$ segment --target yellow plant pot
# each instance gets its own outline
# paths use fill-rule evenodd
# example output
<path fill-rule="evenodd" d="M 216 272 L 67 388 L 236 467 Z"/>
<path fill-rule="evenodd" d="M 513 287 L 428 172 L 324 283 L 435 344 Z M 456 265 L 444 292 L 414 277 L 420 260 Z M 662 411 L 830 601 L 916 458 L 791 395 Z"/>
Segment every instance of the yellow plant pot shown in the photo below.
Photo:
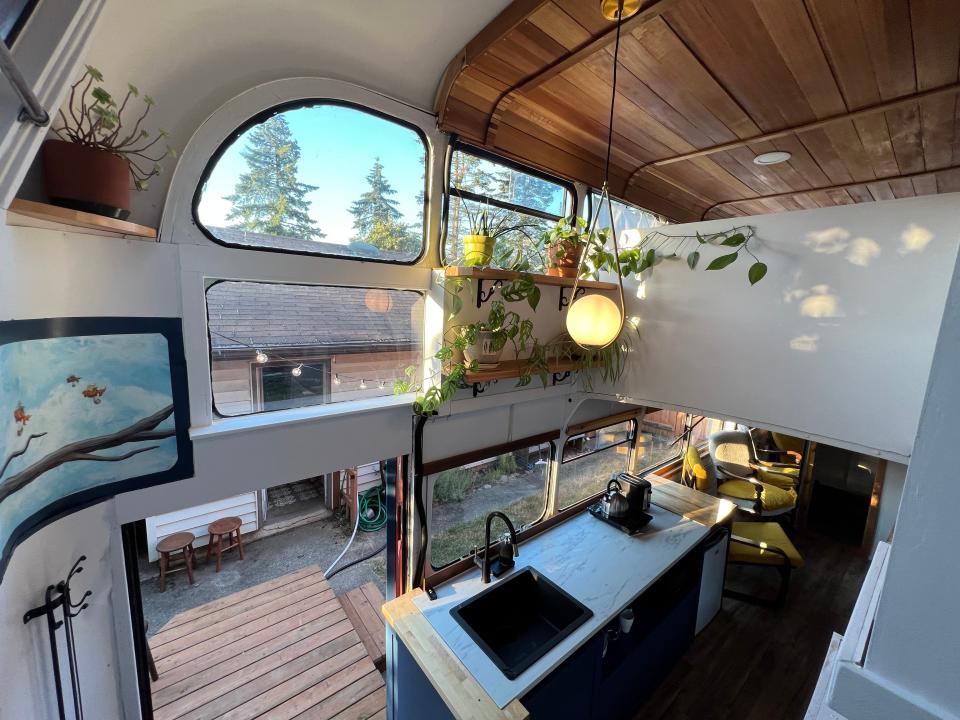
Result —
<path fill-rule="evenodd" d="M 492 259 L 496 238 L 484 235 L 464 235 L 464 263 L 469 266 L 488 266 Z"/>

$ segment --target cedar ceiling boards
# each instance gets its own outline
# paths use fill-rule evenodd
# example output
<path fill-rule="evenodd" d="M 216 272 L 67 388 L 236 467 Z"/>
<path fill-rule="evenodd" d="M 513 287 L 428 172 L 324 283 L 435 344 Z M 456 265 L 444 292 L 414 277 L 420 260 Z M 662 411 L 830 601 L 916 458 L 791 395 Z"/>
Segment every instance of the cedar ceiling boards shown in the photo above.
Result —
<path fill-rule="evenodd" d="M 613 194 L 679 221 L 822 207 L 960 190 L 960 0 L 649 0 L 623 26 L 610 186 Z M 451 61 L 435 103 L 441 128 L 472 143 L 570 179 L 601 185 L 607 137 L 615 24 L 600 16 L 600 0 L 515 0 Z M 752 163 L 755 154 L 784 149 L 793 155 L 787 163 L 764 167 Z"/>

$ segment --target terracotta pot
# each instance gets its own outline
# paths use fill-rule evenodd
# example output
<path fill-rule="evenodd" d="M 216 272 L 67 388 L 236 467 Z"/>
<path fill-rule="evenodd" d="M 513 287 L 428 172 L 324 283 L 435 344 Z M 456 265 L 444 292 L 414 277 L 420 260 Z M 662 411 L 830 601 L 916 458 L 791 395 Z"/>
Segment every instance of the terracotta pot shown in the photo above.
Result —
<path fill-rule="evenodd" d="M 491 262 L 494 250 L 496 238 L 484 235 L 464 235 L 464 264 L 470 266 L 486 266 Z"/>
<path fill-rule="evenodd" d="M 45 140 L 42 159 L 47 194 L 51 204 L 124 220 L 130 215 L 130 182 L 127 162 L 118 156 L 106 151 L 60 140 Z"/>
<path fill-rule="evenodd" d="M 585 243 L 569 241 L 551 243 L 547 248 L 548 257 L 546 275 L 565 277 L 576 277 L 581 258 L 585 248 Z M 561 247 L 563 251 L 561 258 Z"/>

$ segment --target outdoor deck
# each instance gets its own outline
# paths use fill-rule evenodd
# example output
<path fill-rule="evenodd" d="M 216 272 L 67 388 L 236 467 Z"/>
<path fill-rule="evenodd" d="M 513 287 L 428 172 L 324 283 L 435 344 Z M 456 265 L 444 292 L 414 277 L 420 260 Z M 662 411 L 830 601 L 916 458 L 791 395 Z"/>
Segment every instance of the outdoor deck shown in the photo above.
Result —
<path fill-rule="evenodd" d="M 317 565 L 311 566 L 174 616 L 149 642 L 160 678 L 151 685 L 155 720 L 251 720 L 255 718 L 335 720 L 385 718 L 386 693 L 382 676 L 375 668 L 358 635 Z"/>

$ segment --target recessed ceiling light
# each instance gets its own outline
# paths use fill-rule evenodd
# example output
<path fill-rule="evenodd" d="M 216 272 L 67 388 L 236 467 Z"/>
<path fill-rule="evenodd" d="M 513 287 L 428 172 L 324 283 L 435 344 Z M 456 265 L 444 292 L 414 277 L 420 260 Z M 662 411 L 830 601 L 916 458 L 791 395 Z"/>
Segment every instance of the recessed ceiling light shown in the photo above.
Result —
<path fill-rule="evenodd" d="M 756 155 L 752 162 L 758 165 L 773 165 L 785 162 L 791 158 L 791 153 L 784 151 L 774 151 Z"/>

